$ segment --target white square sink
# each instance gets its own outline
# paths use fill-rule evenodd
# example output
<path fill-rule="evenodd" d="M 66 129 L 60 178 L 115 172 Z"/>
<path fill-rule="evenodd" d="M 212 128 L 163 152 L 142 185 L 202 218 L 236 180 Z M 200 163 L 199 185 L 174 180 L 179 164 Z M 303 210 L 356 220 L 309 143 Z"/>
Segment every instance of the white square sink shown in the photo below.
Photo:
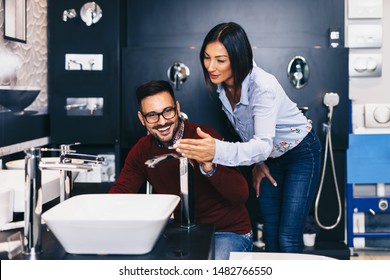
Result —
<path fill-rule="evenodd" d="M 14 190 L 13 212 L 24 212 L 25 206 L 25 170 L 0 170 L 0 188 L 9 188 Z M 52 200 L 60 196 L 60 172 L 55 170 L 43 170 L 42 173 L 42 202 L 43 204 Z"/>
<path fill-rule="evenodd" d="M 14 191 L 10 188 L 6 187 L 0 187 L 0 226 L 5 224 L 13 220 L 13 204 L 14 198 L 13 200 L 14 195 Z"/>
<path fill-rule="evenodd" d="M 67 252 L 73 254 L 145 254 L 151 251 L 166 225 L 171 214 L 179 203 L 180 199 L 177 195 L 161 194 L 87 194 L 73 197 L 55 206 L 41 215 L 50 229 Z"/>

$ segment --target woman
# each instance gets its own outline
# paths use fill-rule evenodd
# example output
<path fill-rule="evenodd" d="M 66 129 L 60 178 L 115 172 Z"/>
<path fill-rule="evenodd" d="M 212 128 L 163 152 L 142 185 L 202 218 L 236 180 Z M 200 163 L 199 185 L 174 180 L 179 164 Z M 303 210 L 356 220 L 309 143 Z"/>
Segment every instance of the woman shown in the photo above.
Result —
<path fill-rule="evenodd" d="M 252 171 L 254 187 L 264 221 L 263 234 L 266 250 L 270 252 L 301 252 L 303 248 L 302 237 L 306 218 L 317 190 L 320 168 L 321 146 L 311 124 L 293 102 L 288 97 L 275 77 L 254 65 L 252 49 L 244 29 L 240 25 L 231 22 L 216 25 L 205 37 L 200 54 L 200 58 L 206 83 L 218 92 L 224 111 L 243 142 L 232 143 L 215 139 L 198 128 L 197 132 L 202 139 L 181 139 L 173 147 L 184 156 L 203 162 L 211 161 L 217 164 L 232 166 L 255 164 Z M 265 176 L 269 180 L 262 180 Z"/>

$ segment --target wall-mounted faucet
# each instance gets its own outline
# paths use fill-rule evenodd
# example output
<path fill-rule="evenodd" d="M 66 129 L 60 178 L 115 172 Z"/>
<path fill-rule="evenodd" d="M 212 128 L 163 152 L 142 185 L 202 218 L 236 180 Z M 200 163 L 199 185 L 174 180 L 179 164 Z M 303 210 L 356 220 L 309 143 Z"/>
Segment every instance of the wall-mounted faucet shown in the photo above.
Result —
<path fill-rule="evenodd" d="M 103 69 L 103 54 L 67 54 L 69 53 L 65 54 L 65 70 L 70 71 L 102 71 Z"/>
<path fill-rule="evenodd" d="M 67 98 L 66 101 L 67 104 L 64 107 L 67 112 L 67 115 L 88 116 L 92 116 L 92 115 L 96 116 L 103 115 L 104 103 L 104 99 L 101 97 L 84 97 L 82 98 Z"/>
<path fill-rule="evenodd" d="M 87 26 L 90 26 L 98 22 L 102 16 L 102 11 L 99 5 L 94 2 L 89 2 L 85 4 L 84 4 L 81 9 L 80 12 L 81 19 L 85 22 Z"/>
<path fill-rule="evenodd" d="M 188 230 L 195 226 L 195 194 L 193 174 L 193 166 L 187 163 L 190 161 L 186 158 L 174 153 L 170 153 L 154 157 L 146 161 L 145 164 L 150 168 L 154 168 L 158 164 L 163 161 L 171 159 L 179 159 L 180 163 L 179 165 L 180 177 L 180 185 L 181 207 L 181 226 Z"/>
<path fill-rule="evenodd" d="M 76 17 L 77 15 L 77 11 L 76 13 L 75 9 L 67 9 L 69 10 L 64 10 L 63 13 L 63 18 L 62 18 L 65 23 L 68 19 L 72 19 Z"/>
<path fill-rule="evenodd" d="M 179 90 L 181 85 L 186 81 L 190 74 L 190 71 L 188 67 L 184 64 L 179 62 L 175 62 L 173 65 L 168 68 L 167 75 L 169 79 L 173 84 L 176 90 Z"/>
<path fill-rule="evenodd" d="M 303 87 L 307 84 L 309 77 L 309 68 L 308 63 L 307 63 L 305 58 L 301 56 L 296 56 L 291 59 L 291 60 L 288 65 L 287 74 L 291 84 L 297 89 L 299 89 Z"/>
<path fill-rule="evenodd" d="M 83 70 L 83 63 L 81 61 L 70 59 L 68 62 L 68 71 L 70 68 L 71 64 L 76 64 L 80 66 L 80 70 Z"/>

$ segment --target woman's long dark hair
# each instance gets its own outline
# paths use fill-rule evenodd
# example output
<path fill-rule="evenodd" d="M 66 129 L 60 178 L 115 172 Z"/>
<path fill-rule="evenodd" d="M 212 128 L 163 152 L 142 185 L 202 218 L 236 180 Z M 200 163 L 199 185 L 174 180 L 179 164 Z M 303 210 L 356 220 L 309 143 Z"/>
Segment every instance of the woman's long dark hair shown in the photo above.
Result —
<path fill-rule="evenodd" d="M 206 46 L 210 43 L 217 41 L 221 42 L 227 50 L 229 56 L 234 82 L 234 89 L 236 93 L 239 90 L 244 79 L 251 71 L 253 67 L 253 52 L 248 38 L 244 29 L 236 23 L 232 22 L 222 23 L 217 25 L 210 30 L 204 39 L 200 53 L 200 59 L 206 83 L 209 87 L 214 87 L 214 85 L 211 81 L 207 70 L 204 65 L 204 59 Z"/>

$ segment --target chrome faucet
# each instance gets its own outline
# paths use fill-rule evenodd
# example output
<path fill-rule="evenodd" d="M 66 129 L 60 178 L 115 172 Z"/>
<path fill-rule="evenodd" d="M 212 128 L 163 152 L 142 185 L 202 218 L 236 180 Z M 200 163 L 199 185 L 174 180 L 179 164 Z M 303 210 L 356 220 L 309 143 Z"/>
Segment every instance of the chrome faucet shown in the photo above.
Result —
<path fill-rule="evenodd" d="M 35 255 L 42 252 L 41 243 L 41 225 L 42 203 L 42 179 L 41 170 L 60 170 L 60 190 L 61 202 L 69 197 L 72 182 L 71 177 L 71 171 L 84 170 L 88 171 L 93 169 L 93 165 L 84 163 L 79 164 L 71 163 L 69 159 L 80 159 L 92 163 L 100 163 L 105 159 L 101 157 L 90 155 L 73 153 L 74 151 L 69 149 L 71 145 L 61 145 L 61 149 L 36 148 L 32 148 L 25 150 L 25 191 L 25 205 L 24 220 L 25 224 L 24 231 L 24 241 L 23 243 L 24 249 L 23 253 L 29 255 Z M 60 162 L 56 163 L 51 162 L 47 163 L 41 161 L 41 151 L 61 151 Z"/>
<path fill-rule="evenodd" d="M 70 65 L 72 64 L 76 64 L 80 66 L 80 69 L 82 72 L 83 68 L 83 63 L 80 61 L 72 59 L 71 58 L 68 62 L 67 67 L 68 65 L 68 70 L 70 70 Z"/>
<path fill-rule="evenodd" d="M 188 230 L 195 226 L 195 194 L 193 174 L 193 168 L 192 163 L 188 164 L 189 162 L 188 158 L 184 157 L 174 153 L 169 153 L 158 156 L 151 158 L 144 163 L 150 168 L 154 168 L 158 164 L 163 161 L 171 159 L 178 159 L 180 162 L 179 168 L 180 174 L 180 189 L 181 203 L 181 227 L 185 228 Z"/>
<path fill-rule="evenodd" d="M 68 19 L 72 19 L 76 17 L 77 15 L 77 11 L 76 13 L 75 9 L 67 9 L 69 10 L 64 10 L 63 13 L 63 18 L 62 18 L 65 23 Z"/>
<path fill-rule="evenodd" d="M 65 106 L 65 110 L 70 111 L 68 110 L 77 109 L 83 109 L 87 107 L 87 103 L 80 103 L 76 104 L 70 104 Z"/>
<path fill-rule="evenodd" d="M 41 153 L 40 149 L 35 148 L 26 149 L 25 164 L 25 204 L 24 219 L 25 223 L 24 232 L 24 253 L 30 255 L 35 255 L 41 253 L 41 225 L 42 203 L 41 171 L 39 168 L 39 163 L 41 159 Z"/>
<path fill-rule="evenodd" d="M 167 75 L 170 80 L 173 84 L 176 90 L 180 90 L 180 85 L 184 83 L 190 75 L 190 71 L 188 67 L 184 64 L 180 62 L 176 62 L 168 68 Z"/>
<path fill-rule="evenodd" d="M 75 99 L 73 98 L 69 98 L 66 103 L 71 103 L 64 106 L 65 110 L 66 110 L 68 115 L 72 115 L 75 113 L 69 112 L 75 110 L 80 111 L 87 112 L 91 115 L 97 115 L 102 114 L 103 105 L 104 101 L 103 98 L 97 97 L 88 97 L 84 98 L 79 98 Z"/>
<path fill-rule="evenodd" d="M 40 162 L 40 169 L 59 170 L 60 172 L 60 202 L 62 202 L 70 197 L 70 193 L 73 187 L 72 171 L 89 171 L 93 169 L 93 164 L 98 164 L 104 162 L 104 157 L 100 157 L 95 155 L 83 154 L 77 154 L 75 150 L 71 150 L 71 146 L 77 145 L 81 144 L 78 142 L 71 144 L 66 144 L 60 145 L 60 149 L 42 148 L 42 151 L 60 151 L 60 163 L 46 163 Z M 83 161 L 83 163 L 79 164 L 72 163 L 72 159 L 78 159 Z M 86 164 L 86 162 L 90 164 Z"/>
<path fill-rule="evenodd" d="M 94 155 L 84 154 L 75 153 L 75 151 L 69 149 L 71 145 L 77 145 L 81 143 L 74 143 L 76 144 L 64 145 L 60 145 L 61 149 L 60 162 L 63 164 L 69 164 L 75 168 L 73 169 L 60 169 L 60 174 L 61 178 L 60 183 L 60 190 L 61 194 L 60 201 L 62 202 L 70 197 L 70 192 L 73 188 L 72 171 L 82 170 L 86 170 L 88 171 L 92 169 L 94 164 L 99 164 L 104 161 L 104 157 Z M 84 162 L 81 164 L 77 164 L 71 163 L 72 159 L 78 159 Z M 88 164 L 84 163 L 87 162 Z"/>

